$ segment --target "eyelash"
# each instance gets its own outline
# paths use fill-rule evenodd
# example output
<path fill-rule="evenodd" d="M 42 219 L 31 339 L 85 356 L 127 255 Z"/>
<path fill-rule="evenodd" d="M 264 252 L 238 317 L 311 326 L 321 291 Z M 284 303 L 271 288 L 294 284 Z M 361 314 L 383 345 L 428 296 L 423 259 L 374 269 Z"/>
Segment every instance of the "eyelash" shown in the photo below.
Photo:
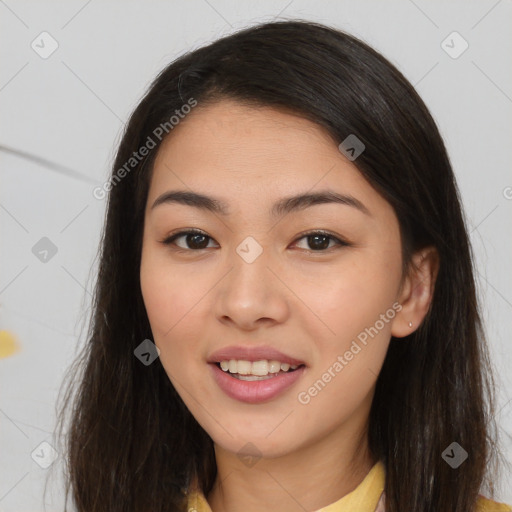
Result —
<path fill-rule="evenodd" d="M 339 238 L 324 230 L 316 230 L 303 233 L 296 239 L 294 243 L 309 236 L 319 235 L 338 242 L 338 247 L 350 246 L 351 244 L 346 241 Z M 205 232 L 197 229 L 189 229 L 173 234 L 161 241 L 162 244 L 167 245 L 171 245 L 176 239 L 189 234 L 196 234 L 201 235 L 213 241 L 213 238 L 208 236 Z M 179 246 L 176 250 L 179 252 L 199 252 L 207 249 L 208 248 L 198 249 L 184 249 Z M 312 253 L 319 253 L 326 252 L 334 247 L 328 247 L 327 249 L 309 250 L 303 249 L 307 252 Z"/>

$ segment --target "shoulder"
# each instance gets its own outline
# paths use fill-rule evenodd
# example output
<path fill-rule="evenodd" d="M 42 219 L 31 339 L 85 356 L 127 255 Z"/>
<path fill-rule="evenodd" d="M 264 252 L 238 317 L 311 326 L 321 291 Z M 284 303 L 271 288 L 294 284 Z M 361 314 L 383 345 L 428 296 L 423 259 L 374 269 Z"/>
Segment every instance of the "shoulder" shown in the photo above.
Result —
<path fill-rule="evenodd" d="M 506 504 L 493 501 L 484 497 L 480 495 L 477 501 L 476 512 L 512 512 L 512 506 Z"/>
<path fill-rule="evenodd" d="M 211 509 L 202 492 L 197 491 L 193 491 L 188 494 L 187 511 L 190 512 L 212 512 Z"/>

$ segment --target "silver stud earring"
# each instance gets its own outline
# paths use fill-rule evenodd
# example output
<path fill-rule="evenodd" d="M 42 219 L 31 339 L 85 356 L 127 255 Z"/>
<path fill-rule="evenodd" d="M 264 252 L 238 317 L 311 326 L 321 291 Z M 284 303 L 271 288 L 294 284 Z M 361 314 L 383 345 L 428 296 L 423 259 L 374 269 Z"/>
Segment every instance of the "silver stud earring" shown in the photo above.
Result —
<path fill-rule="evenodd" d="M 412 322 L 409 322 L 408 325 L 411 329 L 413 325 Z"/>

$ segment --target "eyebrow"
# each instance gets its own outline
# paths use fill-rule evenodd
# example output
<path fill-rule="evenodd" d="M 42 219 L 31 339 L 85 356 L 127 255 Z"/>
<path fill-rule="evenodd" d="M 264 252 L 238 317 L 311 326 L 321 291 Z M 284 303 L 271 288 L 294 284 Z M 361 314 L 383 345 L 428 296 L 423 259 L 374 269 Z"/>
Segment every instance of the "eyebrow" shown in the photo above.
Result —
<path fill-rule="evenodd" d="M 270 212 L 273 217 L 279 217 L 291 212 L 303 210 L 317 204 L 321 204 L 334 203 L 353 207 L 359 210 L 366 215 L 372 216 L 368 209 L 361 201 L 350 195 L 337 193 L 328 190 L 311 193 L 305 193 L 283 198 L 274 203 Z M 152 210 L 158 206 L 164 204 L 170 204 L 174 203 L 186 205 L 225 216 L 230 214 L 228 205 L 223 201 L 219 199 L 194 192 L 182 190 L 166 191 L 156 199 L 151 207 Z"/>

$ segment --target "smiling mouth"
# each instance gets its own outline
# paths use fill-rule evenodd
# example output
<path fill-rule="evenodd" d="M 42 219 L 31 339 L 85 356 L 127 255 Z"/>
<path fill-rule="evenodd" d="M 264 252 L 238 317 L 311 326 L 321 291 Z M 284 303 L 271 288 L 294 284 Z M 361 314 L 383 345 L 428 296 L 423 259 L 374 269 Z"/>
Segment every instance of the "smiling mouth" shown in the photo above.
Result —
<path fill-rule="evenodd" d="M 276 360 L 263 360 L 252 362 L 244 360 L 227 360 L 215 363 L 217 367 L 230 376 L 236 379 L 246 381 L 259 381 L 272 379 L 280 375 L 292 373 L 305 364 L 295 365 L 291 365 L 287 363 L 282 363 Z"/>

